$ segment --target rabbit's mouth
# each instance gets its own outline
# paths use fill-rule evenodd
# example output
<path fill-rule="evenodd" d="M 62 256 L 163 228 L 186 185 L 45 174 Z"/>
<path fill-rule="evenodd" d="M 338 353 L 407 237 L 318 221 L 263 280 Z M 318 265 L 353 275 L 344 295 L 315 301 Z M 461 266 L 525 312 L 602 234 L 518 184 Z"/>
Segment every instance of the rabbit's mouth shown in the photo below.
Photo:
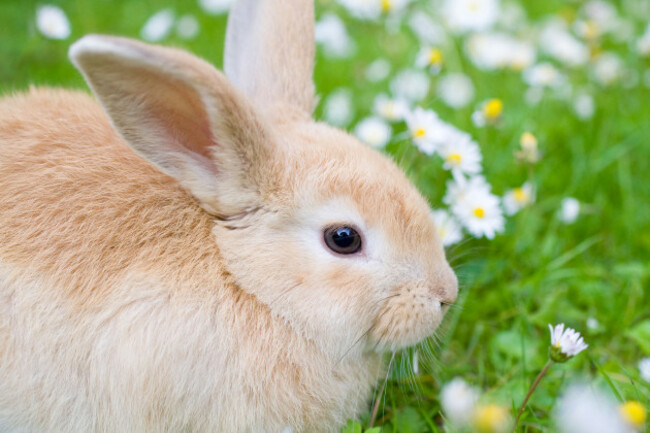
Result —
<path fill-rule="evenodd" d="M 429 336 L 438 328 L 447 309 L 447 304 L 438 300 L 424 287 L 410 287 L 401 290 L 395 295 L 390 297 L 381 308 L 368 337 L 373 350 L 380 352 L 399 350 L 416 344 Z"/>

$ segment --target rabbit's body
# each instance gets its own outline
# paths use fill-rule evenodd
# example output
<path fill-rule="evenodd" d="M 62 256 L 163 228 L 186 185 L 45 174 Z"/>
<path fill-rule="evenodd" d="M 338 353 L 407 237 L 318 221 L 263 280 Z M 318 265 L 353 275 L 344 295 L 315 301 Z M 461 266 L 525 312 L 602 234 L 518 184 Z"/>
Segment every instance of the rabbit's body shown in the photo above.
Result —
<path fill-rule="evenodd" d="M 83 93 L 58 90 L 35 90 L 0 101 L 0 432 L 278 432 L 289 426 L 295 432 L 338 431 L 342 423 L 366 409 L 371 390 L 382 371 L 381 353 L 415 344 L 435 331 L 457 291 L 457 280 L 446 260 L 426 202 L 392 161 L 341 131 L 313 121 L 313 3 L 302 0 L 238 0 L 229 19 L 225 64 L 229 77 L 188 53 L 116 37 L 88 36 L 71 46 L 70 58 L 85 77 L 101 105 Z"/>
<path fill-rule="evenodd" d="M 36 90 L 0 102 L 0 266 L 0 432 L 12 425 L 30 428 L 26 431 L 43 432 L 279 431 L 289 425 L 298 431 L 336 431 L 336 426 L 359 413 L 380 370 L 378 356 L 348 357 L 335 365 L 322 352 L 235 283 L 224 268 L 213 230 L 215 222 L 182 187 L 131 151 L 112 128 L 102 108 L 86 94 L 58 90 Z"/>

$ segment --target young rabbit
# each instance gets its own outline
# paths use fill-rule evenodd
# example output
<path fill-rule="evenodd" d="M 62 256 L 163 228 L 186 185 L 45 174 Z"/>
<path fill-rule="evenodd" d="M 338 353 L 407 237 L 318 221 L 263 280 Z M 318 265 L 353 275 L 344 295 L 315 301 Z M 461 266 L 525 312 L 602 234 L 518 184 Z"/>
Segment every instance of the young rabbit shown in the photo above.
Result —
<path fill-rule="evenodd" d="M 313 2 L 302 0 L 240 0 L 232 10 L 228 30 L 224 74 L 186 52 L 114 37 L 86 36 L 71 47 L 70 58 L 85 77 L 100 104 L 82 92 L 38 88 L 0 101 L 0 432 L 279 432 L 288 427 L 295 432 L 338 432 L 341 424 L 367 410 L 372 389 L 383 370 L 382 353 L 416 343 L 433 332 L 457 294 L 457 281 L 447 262 L 426 202 L 391 161 L 343 132 L 313 121 Z"/>

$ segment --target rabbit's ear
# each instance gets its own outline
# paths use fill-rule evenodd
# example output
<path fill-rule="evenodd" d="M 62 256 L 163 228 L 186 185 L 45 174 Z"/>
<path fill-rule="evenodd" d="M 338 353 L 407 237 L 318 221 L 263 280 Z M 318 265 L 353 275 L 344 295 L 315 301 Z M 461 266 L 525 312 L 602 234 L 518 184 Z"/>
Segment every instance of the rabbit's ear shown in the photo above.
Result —
<path fill-rule="evenodd" d="M 205 62 L 187 53 L 178 50 L 153 46 L 127 39 L 103 36 L 91 35 L 83 38 L 71 47 L 69 55 L 76 67 L 81 71 L 110 118 L 115 128 L 135 151 L 165 173 L 175 178 L 196 197 L 205 209 L 218 215 L 229 215 L 257 207 L 259 198 L 254 175 L 268 158 L 268 131 L 260 116 L 242 94 L 234 88 L 222 74 Z"/>
<path fill-rule="evenodd" d="M 280 104 L 294 106 L 311 116 L 315 103 L 315 95 L 313 77 L 315 44 L 314 39 L 314 0 L 237 0 L 233 6 L 229 16 L 224 59 L 224 70 L 228 78 L 241 90 L 259 106 L 266 108 Z"/>

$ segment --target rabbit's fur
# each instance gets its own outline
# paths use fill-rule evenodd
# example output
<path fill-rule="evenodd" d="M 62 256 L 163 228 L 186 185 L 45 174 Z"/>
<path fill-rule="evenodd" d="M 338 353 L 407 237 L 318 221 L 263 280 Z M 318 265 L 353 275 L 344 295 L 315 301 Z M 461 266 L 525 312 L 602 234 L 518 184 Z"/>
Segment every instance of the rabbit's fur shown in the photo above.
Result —
<path fill-rule="evenodd" d="M 206 63 L 186 53 L 119 38 L 89 36 L 72 46 L 71 58 L 85 76 L 102 105 L 82 92 L 37 88 L 0 101 L 0 432 L 278 432 L 289 426 L 296 432 L 338 431 L 344 421 L 367 409 L 369 395 L 383 368 L 380 353 L 414 344 L 434 331 L 445 312 L 441 304 L 454 302 L 458 283 L 446 260 L 426 203 L 393 163 L 343 132 L 312 121 L 313 4 L 303 1 L 243 1 L 235 5 L 229 26 L 226 65 L 230 80 Z M 363 234 L 363 251 L 346 257 L 331 253 L 323 241 L 323 229 L 336 224 L 354 226 Z M 258 53 L 253 68 L 238 50 Z M 248 34 L 239 25 L 252 22 L 259 31 Z"/>

